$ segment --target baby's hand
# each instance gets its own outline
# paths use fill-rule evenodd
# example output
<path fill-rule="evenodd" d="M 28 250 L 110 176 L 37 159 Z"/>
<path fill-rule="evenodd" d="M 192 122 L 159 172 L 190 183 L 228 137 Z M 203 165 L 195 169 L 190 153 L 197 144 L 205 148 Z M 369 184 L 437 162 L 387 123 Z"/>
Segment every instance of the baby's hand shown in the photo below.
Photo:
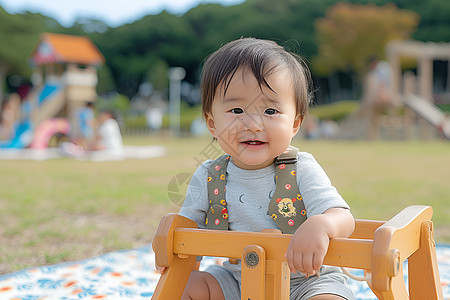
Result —
<path fill-rule="evenodd" d="M 299 271 L 307 276 L 314 275 L 320 268 L 328 249 L 330 239 L 323 223 L 323 215 L 317 215 L 307 219 L 296 231 L 293 236 L 288 247 L 285 257 L 286 257 L 290 271 L 293 273 Z"/>

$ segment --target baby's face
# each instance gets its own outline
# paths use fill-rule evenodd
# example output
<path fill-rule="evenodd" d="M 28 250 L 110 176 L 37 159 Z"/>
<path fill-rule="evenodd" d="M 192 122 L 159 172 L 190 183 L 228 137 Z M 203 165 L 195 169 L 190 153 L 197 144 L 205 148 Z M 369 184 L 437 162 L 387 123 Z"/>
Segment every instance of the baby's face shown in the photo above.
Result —
<path fill-rule="evenodd" d="M 266 78 L 268 84 L 273 90 L 264 86 L 260 88 L 251 71 L 245 68 L 239 68 L 230 83 L 225 95 L 223 95 L 223 87 L 218 90 L 212 105 L 211 113 L 206 116 L 207 126 L 211 133 L 218 141 L 223 150 L 231 156 L 234 164 L 243 169 L 257 169 L 265 167 L 273 163 L 275 157 L 287 149 L 300 126 L 302 119 L 296 117 L 296 109 L 294 91 L 289 74 L 284 70 L 277 71 Z"/>

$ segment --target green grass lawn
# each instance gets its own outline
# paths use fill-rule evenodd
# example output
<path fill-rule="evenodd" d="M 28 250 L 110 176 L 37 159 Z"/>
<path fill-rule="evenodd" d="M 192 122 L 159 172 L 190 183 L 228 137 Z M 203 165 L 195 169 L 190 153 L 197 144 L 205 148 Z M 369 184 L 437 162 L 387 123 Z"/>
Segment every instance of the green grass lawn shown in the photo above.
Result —
<path fill-rule="evenodd" d="M 105 162 L 94 162 L 78 161 L 66 158 L 46 161 L 0 161 L 0 274 L 27 267 L 81 259 L 116 250 L 136 247 L 150 243 L 159 220 L 165 213 L 178 211 L 179 207 L 167 196 L 168 184 L 177 174 L 194 172 L 199 161 L 216 154 L 210 138 L 188 138 L 174 139 L 161 136 L 146 137 L 126 137 L 124 143 L 132 145 L 164 145 L 168 151 L 166 156 L 154 159 Z M 416 141 L 399 142 L 333 141 L 305 141 L 298 139 L 293 144 L 303 150 L 312 153 L 324 168 L 334 184 L 350 205 L 355 218 L 386 220 L 408 205 L 419 204 L 431 205 L 434 209 L 435 236 L 438 242 L 450 242 L 450 143 L 441 141 L 420 142 Z"/>

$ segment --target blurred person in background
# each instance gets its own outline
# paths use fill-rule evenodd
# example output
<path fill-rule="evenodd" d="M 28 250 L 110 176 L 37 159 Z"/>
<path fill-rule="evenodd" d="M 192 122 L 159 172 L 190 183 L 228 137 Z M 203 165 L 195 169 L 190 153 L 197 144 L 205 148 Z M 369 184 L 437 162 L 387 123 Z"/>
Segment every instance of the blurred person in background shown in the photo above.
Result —
<path fill-rule="evenodd" d="M 98 117 L 96 121 L 97 122 L 97 126 L 95 139 L 94 150 L 106 150 L 113 154 L 123 154 L 123 142 L 121 133 L 119 125 L 115 117 L 115 113 L 109 110 L 105 110 L 100 112 Z"/>
<path fill-rule="evenodd" d="M 88 101 L 83 107 L 76 111 L 76 123 L 74 127 L 75 131 L 74 133 L 74 139 L 78 145 L 82 146 L 86 150 L 91 148 L 94 138 L 94 115 L 93 102 Z"/>

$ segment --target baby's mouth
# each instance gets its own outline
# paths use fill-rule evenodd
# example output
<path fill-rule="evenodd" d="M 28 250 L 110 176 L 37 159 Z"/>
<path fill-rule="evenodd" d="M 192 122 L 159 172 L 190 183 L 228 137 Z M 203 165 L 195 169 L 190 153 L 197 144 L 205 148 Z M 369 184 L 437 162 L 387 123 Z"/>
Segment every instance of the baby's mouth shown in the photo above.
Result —
<path fill-rule="evenodd" d="M 247 145 L 262 145 L 266 143 L 266 142 L 261 141 L 257 140 L 249 140 L 241 142 L 242 143 L 243 143 Z"/>

